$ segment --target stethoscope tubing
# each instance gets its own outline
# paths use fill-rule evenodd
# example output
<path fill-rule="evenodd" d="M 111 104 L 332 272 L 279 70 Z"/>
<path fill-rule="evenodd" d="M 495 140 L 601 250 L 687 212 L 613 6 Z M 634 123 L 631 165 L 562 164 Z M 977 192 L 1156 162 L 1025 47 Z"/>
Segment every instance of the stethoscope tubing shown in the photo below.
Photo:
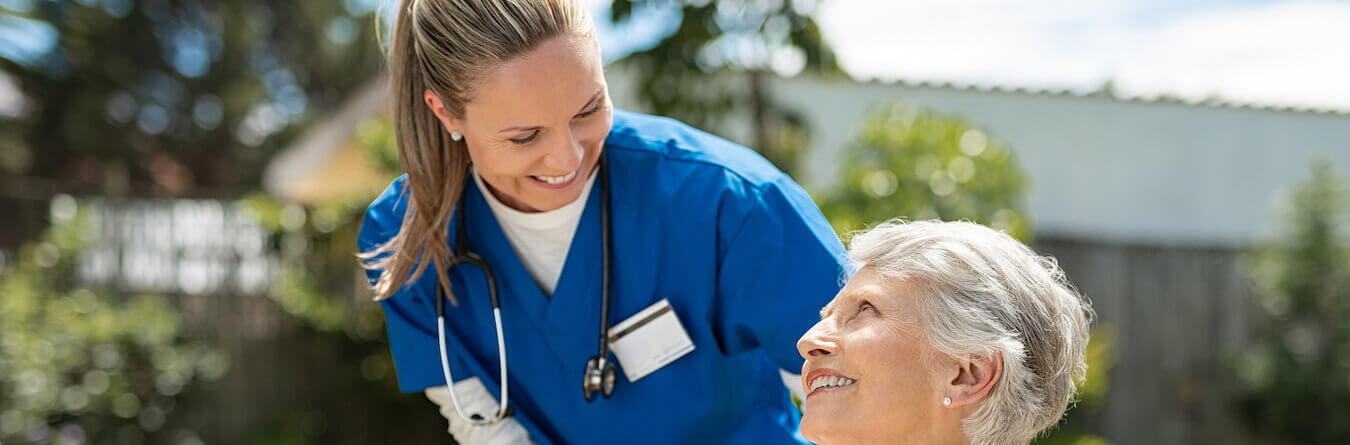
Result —
<path fill-rule="evenodd" d="M 599 342 L 599 356 L 603 360 L 608 358 L 608 335 L 609 325 L 608 321 L 609 309 L 611 240 L 610 236 L 611 230 L 608 199 L 609 185 L 605 157 L 601 156 L 598 161 L 600 165 L 599 170 L 601 186 L 602 200 L 601 210 L 602 238 L 602 291 Z"/>
<path fill-rule="evenodd" d="M 443 374 L 457 414 L 473 426 L 493 426 L 512 414 L 508 405 L 509 395 L 508 370 L 499 297 L 494 276 L 488 263 L 478 255 L 468 251 L 465 244 L 466 234 L 464 194 L 461 193 L 456 237 L 456 246 L 447 273 L 455 267 L 466 263 L 478 267 L 485 277 L 492 305 L 499 357 L 501 386 L 499 408 L 494 419 L 485 419 L 477 414 L 466 416 L 454 387 L 454 381 L 449 365 L 445 337 L 444 295 L 438 286 L 436 301 L 438 345 Z M 601 316 L 598 357 L 603 361 L 608 355 L 608 328 L 610 277 L 610 228 L 608 189 L 609 183 L 604 166 L 606 159 L 602 156 L 599 160 L 599 171 L 602 190 L 601 216 L 602 222 L 602 281 Z"/>

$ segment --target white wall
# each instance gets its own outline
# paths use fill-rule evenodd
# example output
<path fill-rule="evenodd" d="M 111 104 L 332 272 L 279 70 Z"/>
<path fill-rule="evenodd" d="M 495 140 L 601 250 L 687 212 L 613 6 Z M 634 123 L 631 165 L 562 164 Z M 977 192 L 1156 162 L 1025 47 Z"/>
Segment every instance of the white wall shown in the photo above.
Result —
<path fill-rule="evenodd" d="M 943 87 L 794 78 L 774 81 L 778 99 L 802 112 L 811 124 L 812 140 L 800 181 L 814 188 L 824 188 L 837 181 L 838 152 L 869 108 L 880 102 L 904 98 L 941 112 L 966 117 L 1012 146 L 1033 181 L 1027 204 L 1039 235 L 1082 237 L 1110 241 L 1202 245 L 1245 245 L 1270 234 L 1278 192 L 1307 175 L 1309 163 L 1318 156 L 1331 160 L 1342 172 L 1350 172 L 1350 115 L 1119 100 L 1107 97 L 992 91 Z M 611 91 L 618 105 L 632 107 L 631 81 L 622 73 L 610 72 Z M 748 128 L 742 116 L 725 133 L 745 143 Z"/>

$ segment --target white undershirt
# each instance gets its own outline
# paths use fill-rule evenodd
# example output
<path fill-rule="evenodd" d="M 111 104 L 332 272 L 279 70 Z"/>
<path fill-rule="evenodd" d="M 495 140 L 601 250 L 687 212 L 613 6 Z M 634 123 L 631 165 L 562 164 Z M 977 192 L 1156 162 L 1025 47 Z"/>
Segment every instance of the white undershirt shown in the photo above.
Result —
<path fill-rule="evenodd" d="M 572 241 L 596 177 L 594 173 L 589 176 L 580 196 L 575 201 L 557 209 L 543 212 L 526 213 L 512 208 L 501 202 L 486 185 L 475 170 L 471 169 L 472 177 L 491 209 L 502 230 L 522 263 L 542 291 L 548 296 L 552 296 L 559 280 Z"/>

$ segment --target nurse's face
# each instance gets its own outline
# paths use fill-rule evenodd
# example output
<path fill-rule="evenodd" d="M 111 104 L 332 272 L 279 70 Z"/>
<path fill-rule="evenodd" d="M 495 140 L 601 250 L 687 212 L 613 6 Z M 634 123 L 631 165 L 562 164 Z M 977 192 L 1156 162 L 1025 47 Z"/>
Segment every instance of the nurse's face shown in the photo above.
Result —
<path fill-rule="evenodd" d="M 822 311 L 822 319 L 799 340 L 797 346 L 805 361 L 802 371 L 802 384 L 807 395 L 801 406 L 803 414 L 801 430 L 807 439 L 817 443 L 920 443 L 937 436 L 931 429 L 942 420 L 935 409 L 941 408 L 940 384 L 922 357 L 927 353 L 917 310 L 918 287 L 906 281 L 883 280 L 872 267 L 863 267 Z M 815 387 L 823 383 L 842 384 L 842 386 Z"/>
<path fill-rule="evenodd" d="M 606 137 L 612 125 L 612 112 L 598 47 L 594 39 L 560 36 L 544 43 L 527 53 L 487 71 L 474 85 L 462 119 L 447 115 L 434 93 L 427 92 L 427 101 L 449 131 L 457 130 L 462 133 L 475 169 L 499 200 L 517 210 L 532 212 L 555 210 L 578 199 L 589 176 L 596 166 Z"/>

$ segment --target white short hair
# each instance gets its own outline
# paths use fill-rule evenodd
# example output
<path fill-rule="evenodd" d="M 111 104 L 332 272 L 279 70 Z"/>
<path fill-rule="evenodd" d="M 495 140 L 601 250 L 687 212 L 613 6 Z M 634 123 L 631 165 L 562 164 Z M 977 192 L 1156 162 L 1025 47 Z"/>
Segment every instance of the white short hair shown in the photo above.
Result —
<path fill-rule="evenodd" d="M 855 268 L 870 267 L 886 279 L 911 280 L 922 289 L 919 317 L 933 352 L 955 357 L 1002 355 L 1003 375 L 977 409 L 963 421 L 963 430 L 973 444 L 1029 443 L 1036 435 L 1057 423 L 1069 405 L 1086 371 L 1085 354 L 1093 312 L 1088 301 L 1074 290 L 1053 258 L 1041 256 L 1006 234 L 971 222 L 918 221 L 892 220 L 852 236 L 849 254 Z"/>

